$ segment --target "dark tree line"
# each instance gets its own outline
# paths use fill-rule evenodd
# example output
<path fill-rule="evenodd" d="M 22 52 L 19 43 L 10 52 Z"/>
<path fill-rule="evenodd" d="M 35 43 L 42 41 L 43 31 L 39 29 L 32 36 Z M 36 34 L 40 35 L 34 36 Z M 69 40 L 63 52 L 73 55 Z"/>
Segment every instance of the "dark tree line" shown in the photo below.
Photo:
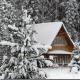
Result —
<path fill-rule="evenodd" d="M 76 31 L 78 36 L 80 29 L 80 6 L 79 8 L 80 4 L 80 1 L 78 0 L 29 0 L 28 5 L 25 7 L 28 8 L 30 10 L 30 14 L 31 14 L 36 23 L 49 22 L 59 21 L 63 21 L 71 35 L 74 35 Z M 74 30 L 73 31 L 73 32 L 70 31 Z"/>
<path fill-rule="evenodd" d="M 11 3 L 13 6 L 14 4 L 15 9 L 18 10 L 18 13 L 15 15 L 19 16 L 17 15 L 21 16 L 18 14 L 21 14 L 21 12 L 20 12 L 22 8 L 22 6 L 27 9 L 28 9 L 28 13 L 31 14 L 31 15 L 35 21 L 37 23 L 48 22 L 52 22 L 57 20 L 62 21 L 64 22 L 67 27 L 72 26 L 69 28 L 75 28 L 79 33 L 79 28 L 80 30 L 79 26 L 80 26 L 79 22 L 80 22 L 79 18 L 80 16 L 79 17 L 80 13 L 80 6 L 79 8 L 80 4 L 80 1 L 78 0 L 13 0 L 15 1 L 11 0 L 5 0 Z M 68 24 L 70 25 L 67 25 Z M 77 25 L 74 25 L 75 24 Z"/>
<path fill-rule="evenodd" d="M 27 9 L 28 13 L 29 14 L 30 14 L 33 19 L 34 22 L 35 20 L 35 23 L 50 22 L 59 21 L 63 21 L 66 27 L 72 36 L 74 40 L 75 36 L 76 36 L 77 36 L 79 39 L 80 41 L 80 37 L 79 37 L 80 33 L 79 34 L 80 30 L 80 1 L 78 0 L 13 0 L 15 1 L 11 0 L 0 0 L 0 35 L 1 35 L 0 39 L 11 40 L 9 39 L 8 30 L 7 31 L 6 26 L 9 24 L 13 24 L 14 22 L 16 26 L 19 27 L 23 25 L 21 20 L 22 14 L 22 12 L 23 14 L 22 9 Z M 76 33 L 76 35 L 74 34 Z"/>

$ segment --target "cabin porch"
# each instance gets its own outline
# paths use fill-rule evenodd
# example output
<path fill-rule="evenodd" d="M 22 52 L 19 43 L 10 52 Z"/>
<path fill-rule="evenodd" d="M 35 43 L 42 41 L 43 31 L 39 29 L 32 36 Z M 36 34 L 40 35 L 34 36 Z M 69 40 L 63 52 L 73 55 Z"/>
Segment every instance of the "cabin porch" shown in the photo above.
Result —
<path fill-rule="evenodd" d="M 63 65 L 64 66 L 69 64 L 71 60 L 71 55 L 72 53 L 71 52 L 63 51 L 52 51 L 54 52 L 50 52 L 46 54 L 44 54 L 44 58 L 50 59 L 54 61 L 54 63 L 57 63 L 59 65 Z"/>

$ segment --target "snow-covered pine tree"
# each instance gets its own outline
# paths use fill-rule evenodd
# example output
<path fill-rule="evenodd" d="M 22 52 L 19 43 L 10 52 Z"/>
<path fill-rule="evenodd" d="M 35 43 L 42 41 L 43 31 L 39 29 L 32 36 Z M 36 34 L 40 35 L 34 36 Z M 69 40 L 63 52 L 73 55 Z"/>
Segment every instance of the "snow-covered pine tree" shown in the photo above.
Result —
<path fill-rule="evenodd" d="M 73 52 L 72 59 L 68 66 L 70 67 L 70 72 L 76 72 L 76 74 L 79 70 L 80 72 L 80 62 L 79 57 L 80 59 L 80 53 L 79 55 L 80 51 L 78 50 L 74 51 Z"/>
<path fill-rule="evenodd" d="M 9 41 L 1 40 L 0 45 L 6 46 L 4 45 L 10 46 L 11 52 L 10 50 L 10 55 L 8 55 L 6 51 L 5 55 L 4 53 L 2 65 L 0 68 L 0 72 L 1 71 L 3 75 L 3 79 L 37 79 L 35 78 L 39 79 L 37 78 L 43 79 L 41 78 L 46 78 L 46 74 L 42 71 L 38 69 L 36 61 L 42 53 L 47 51 L 47 50 L 46 46 L 44 46 L 40 44 L 37 43 L 35 39 L 34 34 L 37 32 L 33 29 L 34 25 L 35 24 L 30 25 L 32 22 L 31 16 L 29 15 L 27 15 L 27 10 L 25 9 L 23 9 L 23 14 L 21 22 L 22 21 L 21 23 L 20 21 L 20 26 L 17 27 L 15 24 L 15 23 L 11 25 L 11 24 L 7 26 L 7 28 L 9 31 L 11 41 Z"/>
<path fill-rule="evenodd" d="M 71 36 L 77 38 L 75 36 L 79 35 L 78 34 L 77 30 L 78 31 L 79 31 L 78 28 L 79 30 L 79 26 L 80 20 L 79 19 L 80 15 L 79 17 L 79 11 L 78 13 L 79 6 L 76 0 L 67 0 L 69 1 L 65 1 L 61 3 L 61 4 L 63 11 L 64 13 L 65 11 L 64 16 L 62 20 L 65 24 L 68 31 L 71 35 Z M 73 39 L 75 42 L 74 38 Z M 75 32 L 76 32 L 76 33 L 75 34 Z"/>

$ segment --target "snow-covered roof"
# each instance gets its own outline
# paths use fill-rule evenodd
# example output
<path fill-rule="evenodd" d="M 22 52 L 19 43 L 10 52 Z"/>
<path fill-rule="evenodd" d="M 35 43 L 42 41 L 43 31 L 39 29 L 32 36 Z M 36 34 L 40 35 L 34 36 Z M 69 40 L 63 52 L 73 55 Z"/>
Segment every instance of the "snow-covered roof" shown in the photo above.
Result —
<path fill-rule="evenodd" d="M 68 35 L 73 45 L 75 44 L 73 43 L 72 39 L 70 37 L 69 33 L 67 31 L 64 25 L 63 22 L 48 22 L 48 23 L 40 23 L 40 24 L 35 24 L 34 28 L 37 31 L 38 34 L 35 36 L 38 42 L 42 44 L 45 44 L 45 45 L 51 45 L 52 44 L 52 42 L 55 38 L 56 37 L 59 31 L 61 29 L 61 27 L 64 27 L 65 30 Z M 63 25 L 63 26 L 62 26 Z"/>
<path fill-rule="evenodd" d="M 72 54 L 72 52 L 70 52 L 62 50 L 55 50 L 53 51 L 49 51 L 48 54 Z"/>

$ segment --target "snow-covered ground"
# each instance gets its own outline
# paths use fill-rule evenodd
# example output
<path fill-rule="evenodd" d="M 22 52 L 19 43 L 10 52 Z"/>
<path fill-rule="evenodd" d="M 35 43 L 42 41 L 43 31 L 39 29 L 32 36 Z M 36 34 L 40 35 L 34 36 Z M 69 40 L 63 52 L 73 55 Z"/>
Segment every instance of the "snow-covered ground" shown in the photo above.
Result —
<path fill-rule="evenodd" d="M 46 78 L 49 79 L 80 79 L 80 72 L 77 73 L 69 72 L 70 69 L 67 67 L 61 67 L 57 68 L 45 68 L 41 70 L 45 70 L 43 71 L 46 72 L 48 77 Z"/>
<path fill-rule="evenodd" d="M 47 72 L 47 79 L 80 79 L 80 72 L 77 73 L 69 72 L 71 70 L 67 67 L 60 67 L 58 68 L 44 68 L 40 70 L 43 70 L 46 74 Z M 0 76 L 0 79 L 4 79 L 2 77 L 4 76 Z"/>

